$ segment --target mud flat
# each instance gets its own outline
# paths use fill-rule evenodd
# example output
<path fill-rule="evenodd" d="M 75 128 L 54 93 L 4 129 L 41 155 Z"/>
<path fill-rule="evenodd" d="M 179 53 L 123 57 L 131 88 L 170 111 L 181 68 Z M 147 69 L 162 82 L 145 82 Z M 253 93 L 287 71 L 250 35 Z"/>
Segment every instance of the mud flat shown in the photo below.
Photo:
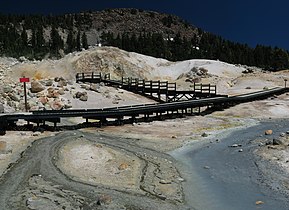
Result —
<path fill-rule="evenodd" d="M 256 154 L 265 147 L 265 142 L 269 139 L 276 138 L 279 134 L 288 130 L 289 121 L 280 119 L 278 120 L 262 121 L 256 125 L 250 125 L 246 127 L 230 130 L 217 135 L 204 141 L 196 141 L 190 146 L 173 151 L 171 155 L 181 162 L 182 166 L 182 175 L 186 180 L 184 187 L 185 198 L 194 209 L 199 210 L 204 209 L 221 210 L 266 209 L 271 210 L 273 209 L 284 210 L 289 208 L 288 204 L 289 198 L 287 182 L 284 182 L 285 177 L 289 177 L 288 173 L 277 166 L 275 162 L 269 162 L 261 156 Z M 264 136 L 264 131 L 268 129 L 273 129 L 275 134 L 271 136 Z"/>
<path fill-rule="evenodd" d="M 1 177 L 0 184 L 1 191 L 0 196 L 1 209 L 5 210 L 10 209 L 190 209 L 184 203 L 183 197 L 182 184 L 183 180 L 175 166 L 174 159 L 163 153 L 135 145 L 131 139 L 120 138 L 116 139 L 99 133 L 91 133 L 77 131 L 73 132 L 64 132 L 52 137 L 44 138 L 36 141 L 22 154 L 22 158 L 12 165 L 8 171 Z"/>

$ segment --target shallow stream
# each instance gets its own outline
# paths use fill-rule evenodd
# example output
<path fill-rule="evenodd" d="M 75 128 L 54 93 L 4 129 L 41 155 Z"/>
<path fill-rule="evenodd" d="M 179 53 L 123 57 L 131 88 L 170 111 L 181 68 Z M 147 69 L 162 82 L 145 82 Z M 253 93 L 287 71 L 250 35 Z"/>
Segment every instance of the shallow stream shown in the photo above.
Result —
<path fill-rule="evenodd" d="M 197 210 L 248 210 L 252 209 L 273 210 L 289 210 L 289 200 L 282 190 L 282 186 L 276 186 L 280 184 L 276 176 L 276 182 L 269 181 L 259 169 L 260 164 L 266 164 L 261 167 L 267 167 L 270 174 L 270 170 L 278 170 L 275 167 L 261 160 L 252 153 L 259 145 L 252 140 L 258 138 L 264 138 L 272 139 L 277 136 L 282 132 L 289 130 L 289 120 L 280 120 L 275 121 L 263 122 L 258 125 L 241 129 L 233 132 L 224 138 L 207 140 L 203 143 L 198 142 L 184 149 L 177 150 L 171 153 L 175 158 L 181 161 L 186 182 L 184 186 L 185 194 L 187 195 L 186 199 L 190 206 Z M 272 129 L 275 133 L 271 136 L 263 136 L 265 130 Z M 237 147 L 230 147 L 234 144 L 240 145 Z"/>

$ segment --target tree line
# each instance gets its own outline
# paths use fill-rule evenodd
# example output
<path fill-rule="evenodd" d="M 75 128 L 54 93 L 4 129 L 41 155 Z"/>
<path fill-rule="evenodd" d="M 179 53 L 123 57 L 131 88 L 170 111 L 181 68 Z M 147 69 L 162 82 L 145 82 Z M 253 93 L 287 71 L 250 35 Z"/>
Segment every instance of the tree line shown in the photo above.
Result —
<path fill-rule="evenodd" d="M 191 37 L 186 37 L 179 35 L 181 33 L 164 35 L 163 33 L 137 32 L 128 33 L 116 32 L 103 32 L 101 38 L 103 44 L 118 47 L 122 49 L 156 57 L 163 58 L 173 61 L 178 61 L 190 59 L 208 59 L 219 60 L 231 63 L 255 66 L 274 71 L 289 68 L 289 51 L 282 48 L 259 45 L 253 48 L 246 45 L 226 40 L 219 36 L 198 29 L 196 34 Z M 41 59 L 45 57 L 59 57 L 74 51 L 79 51 L 83 48 L 88 49 L 88 44 L 86 32 L 92 27 L 91 13 L 70 14 L 57 16 L 29 15 L 4 15 L 0 14 L 0 56 L 6 56 L 17 57 L 24 56 L 30 59 Z M 171 16 L 167 16 L 161 20 L 164 25 L 170 26 L 175 23 Z M 136 12 L 132 9 L 131 12 Z"/>
<path fill-rule="evenodd" d="M 56 16 L 44 16 L 32 15 L 28 16 L 8 15 L 0 15 L 0 56 L 5 56 L 16 57 L 24 56 L 30 59 L 41 59 L 45 57 L 59 57 L 63 54 L 75 51 L 79 51 L 83 48 L 88 49 L 88 43 L 86 34 L 82 27 L 82 24 L 86 19 L 78 15 Z M 59 33 L 62 32 L 62 35 Z"/>
<path fill-rule="evenodd" d="M 159 33 L 148 33 L 134 34 L 124 33 L 116 35 L 110 32 L 104 33 L 103 32 L 102 39 L 105 45 L 109 45 L 121 48 L 122 49 L 156 57 L 163 58 L 173 61 L 178 61 L 190 59 L 208 59 L 219 60 L 230 63 L 254 66 L 273 71 L 289 68 L 289 51 L 276 47 L 258 45 L 254 48 L 250 47 L 246 44 L 241 44 L 226 40 L 219 36 L 199 30 L 199 35 L 196 35 L 190 39 L 183 37 L 179 34 L 172 36 L 164 36 Z"/>

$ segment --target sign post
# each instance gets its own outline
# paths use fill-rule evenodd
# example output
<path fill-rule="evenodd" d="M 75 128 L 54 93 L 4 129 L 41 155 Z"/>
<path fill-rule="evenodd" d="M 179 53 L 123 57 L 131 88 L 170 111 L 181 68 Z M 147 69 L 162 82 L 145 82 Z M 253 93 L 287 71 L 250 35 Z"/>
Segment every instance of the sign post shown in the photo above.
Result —
<path fill-rule="evenodd" d="M 26 86 L 26 82 L 29 82 L 29 78 L 22 77 L 24 78 L 20 78 L 20 82 L 24 83 L 24 91 L 25 105 L 25 110 L 27 113 L 28 109 L 27 101 Z"/>

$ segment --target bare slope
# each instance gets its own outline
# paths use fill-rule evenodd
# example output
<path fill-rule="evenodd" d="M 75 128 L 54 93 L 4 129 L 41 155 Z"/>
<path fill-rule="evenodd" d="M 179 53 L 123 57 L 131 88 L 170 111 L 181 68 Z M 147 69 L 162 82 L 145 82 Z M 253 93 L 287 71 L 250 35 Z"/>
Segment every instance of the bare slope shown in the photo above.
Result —
<path fill-rule="evenodd" d="M 97 47 L 84 51 L 70 54 L 59 60 L 47 60 L 30 62 L 26 61 L 21 63 L 14 61 L 13 65 L 8 76 L 16 81 L 19 77 L 24 76 L 37 79 L 44 79 L 62 76 L 66 79 L 74 80 L 76 72 L 97 72 L 110 73 L 114 78 L 129 77 L 135 77 L 150 80 L 162 80 L 177 81 L 184 88 L 189 88 L 190 82 L 197 82 L 217 84 L 219 90 L 223 93 L 229 92 L 238 93 L 237 89 L 241 89 L 246 92 L 250 89 L 262 89 L 265 87 L 282 86 L 284 83 L 283 79 L 289 74 L 285 71 L 276 73 L 262 72 L 260 69 L 230 64 L 221 61 L 203 60 L 192 60 L 177 62 L 171 62 L 166 60 L 143 55 L 131 52 L 127 52 L 114 47 Z"/>

